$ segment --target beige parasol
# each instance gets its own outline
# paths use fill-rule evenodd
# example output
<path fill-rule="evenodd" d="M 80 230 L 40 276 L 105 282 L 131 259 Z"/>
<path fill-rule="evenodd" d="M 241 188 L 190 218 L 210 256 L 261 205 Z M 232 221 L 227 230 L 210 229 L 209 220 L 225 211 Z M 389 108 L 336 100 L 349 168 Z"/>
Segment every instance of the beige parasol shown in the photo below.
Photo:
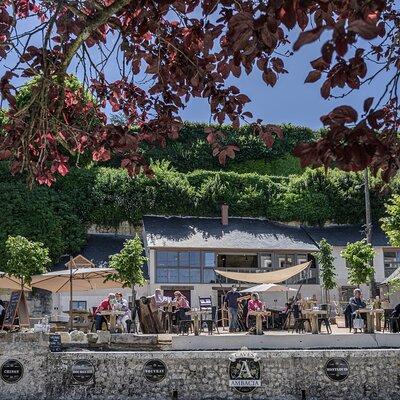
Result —
<path fill-rule="evenodd" d="M 243 289 L 243 292 L 255 293 L 260 292 L 282 292 L 297 291 L 297 289 L 285 286 L 272 283 L 267 283 L 269 284 L 262 284 L 248 288 L 249 289 Z"/>
<path fill-rule="evenodd" d="M 121 288 L 124 284 L 121 282 L 108 280 L 106 282 L 106 278 L 116 273 L 115 269 L 109 268 L 71 268 L 67 270 L 51 272 L 41 275 L 33 276 L 31 286 L 34 287 L 48 290 L 54 293 L 65 292 L 70 292 L 70 312 L 72 312 L 72 307 L 73 291 L 89 291 L 98 289 L 115 288 Z M 71 330 L 73 327 L 73 318 L 70 317 Z"/>
<path fill-rule="evenodd" d="M 17 278 L 0 271 L 0 289 L 18 290 L 22 290 L 22 285 L 21 281 Z M 24 291 L 31 291 L 31 289 L 28 285 L 24 285 L 23 288 Z"/>

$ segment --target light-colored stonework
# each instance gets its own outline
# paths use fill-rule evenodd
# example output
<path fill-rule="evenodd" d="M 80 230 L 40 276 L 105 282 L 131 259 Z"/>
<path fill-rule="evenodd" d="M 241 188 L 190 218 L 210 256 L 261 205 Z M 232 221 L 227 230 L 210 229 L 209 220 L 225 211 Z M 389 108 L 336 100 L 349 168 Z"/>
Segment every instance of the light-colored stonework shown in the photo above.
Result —
<path fill-rule="evenodd" d="M 50 353 L 45 335 L 18 335 L 11 339 L 9 335 L 0 337 L 0 364 L 9 359 L 17 359 L 24 365 L 24 377 L 18 383 L 8 384 L 0 380 L 0 400 L 81 400 L 85 399 L 102 400 L 155 400 L 178 399 L 187 400 L 218 399 L 252 399 L 287 400 L 302 399 L 302 389 L 307 399 L 340 400 L 373 400 L 400 399 L 400 349 L 288 350 L 255 350 L 260 359 L 262 386 L 249 395 L 242 395 L 228 386 L 229 378 L 228 374 L 229 356 L 233 351 L 152 351 L 98 352 L 81 350 L 58 353 Z M 347 359 L 350 367 L 349 377 L 343 382 L 333 382 L 325 375 L 324 368 L 326 361 L 333 357 L 342 357 Z M 94 382 L 87 386 L 74 384 L 71 374 L 71 367 L 78 360 L 89 360 L 95 367 L 95 375 Z M 143 366 L 151 357 L 163 360 L 168 369 L 166 378 L 161 382 L 152 384 L 144 379 Z"/>

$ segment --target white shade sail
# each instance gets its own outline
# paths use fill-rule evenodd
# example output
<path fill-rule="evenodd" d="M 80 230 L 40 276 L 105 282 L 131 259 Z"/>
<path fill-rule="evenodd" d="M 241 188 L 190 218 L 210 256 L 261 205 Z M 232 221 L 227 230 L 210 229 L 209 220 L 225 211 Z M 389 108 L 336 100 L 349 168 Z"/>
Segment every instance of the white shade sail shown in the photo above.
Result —
<path fill-rule="evenodd" d="M 248 288 L 249 289 L 244 289 L 243 292 L 257 293 L 258 292 L 282 292 L 297 291 L 297 289 L 292 288 L 272 283 L 267 283 L 269 284 L 262 284 Z"/>
<path fill-rule="evenodd" d="M 72 271 L 73 291 L 87 291 L 99 289 L 114 288 L 120 288 L 124 285 L 122 282 L 114 281 L 104 281 L 108 276 L 113 274 L 117 271 L 111 268 L 74 268 Z M 31 287 L 34 287 L 48 290 L 55 293 L 62 292 L 66 292 L 70 291 L 70 270 L 65 270 L 61 271 L 57 271 L 35 276 L 32 279 Z"/>
<path fill-rule="evenodd" d="M 0 271 L 0 289 L 19 290 L 21 290 L 21 281 L 17 278 Z M 24 285 L 24 290 L 27 291 L 31 291 L 30 287 L 26 285 Z"/>
<path fill-rule="evenodd" d="M 311 261 L 309 261 L 304 263 L 291 267 L 274 271 L 262 273 L 246 273 L 223 271 L 219 270 L 215 270 L 215 272 L 229 279 L 243 282 L 258 283 L 279 283 L 285 281 L 290 278 L 298 274 L 307 268 L 311 266 Z"/>

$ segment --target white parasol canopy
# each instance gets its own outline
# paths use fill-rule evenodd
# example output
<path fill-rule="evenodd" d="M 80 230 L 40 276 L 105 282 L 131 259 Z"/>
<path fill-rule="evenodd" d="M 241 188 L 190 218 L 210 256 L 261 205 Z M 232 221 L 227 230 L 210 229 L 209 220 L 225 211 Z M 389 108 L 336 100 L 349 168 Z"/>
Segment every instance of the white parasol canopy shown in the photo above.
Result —
<path fill-rule="evenodd" d="M 281 285 L 270 283 L 266 284 L 262 284 L 248 288 L 249 289 L 244 289 L 243 292 L 248 292 L 252 293 L 259 292 L 282 292 L 297 291 L 297 289 L 292 288 Z"/>
<path fill-rule="evenodd" d="M 21 281 L 17 278 L 0 271 L 0 289 L 21 290 L 22 286 L 21 285 Z M 26 285 L 25 284 L 23 290 L 26 291 L 31 291 L 30 287 Z"/>
<path fill-rule="evenodd" d="M 310 261 L 291 267 L 263 273 L 251 273 L 231 272 L 227 271 L 215 270 L 215 272 L 229 279 L 245 282 L 256 283 L 279 283 L 285 281 L 290 278 L 298 274 L 307 268 L 311 266 L 311 261 Z"/>
<path fill-rule="evenodd" d="M 120 288 L 124 285 L 122 282 L 114 281 L 105 281 L 106 278 L 116 272 L 113 268 L 73 268 L 70 270 L 56 271 L 34 276 L 31 285 L 33 287 L 44 289 L 56 293 L 70 291 L 70 281 L 72 277 L 73 291 L 87 291 L 99 289 L 114 288 Z"/>

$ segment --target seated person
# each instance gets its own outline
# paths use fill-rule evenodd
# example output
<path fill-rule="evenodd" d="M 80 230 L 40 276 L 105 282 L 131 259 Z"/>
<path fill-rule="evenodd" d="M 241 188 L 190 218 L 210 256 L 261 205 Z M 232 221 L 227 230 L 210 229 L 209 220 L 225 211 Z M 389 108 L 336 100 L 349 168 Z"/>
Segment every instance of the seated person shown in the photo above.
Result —
<path fill-rule="evenodd" d="M 400 309 L 400 303 L 396 305 L 396 306 L 393 310 L 390 316 L 390 330 L 395 333 L 399 332 L 399 327 Z"/>
<path fill-rule="evenodd" d="M 363 295 L 361 290 L 357 288 L 353 291 L 354 296 L 350 298 L 349 303 L 351 315 L 351 325 L 356 315 L 358 314 L 357 311 L 366 307 L 366 304 L 363 299 Z M 364 320 L 364 326 L 365 324 L 366 315 L 361 315 L 361 316 Z"/>
<path fill-rule="evenodd" d="M 104 299 L 102 301 L 95 311 L 95 324 L 96 330 L 101 330 L 103 322 L 107 322 L 104 316 L 102 314 L 101 316 L 101 311 L 109 311 L 113 309 L 113 305 L 115 302 L 115 294 L 113 293 L 109 293 L 109 295 Z"/>
<path fill-rule="evenodd" d="M 115 305 L 115 309 L 121 311 L 122 311 L 126 312 L 122 315 L 118 316 L 117 321 L 118 324 L 123 326 L 124 332 L 129 332 L 132 321 L 131 318 L 131 310 L 129 309 L 129 305 L 127 300 L 123 298 L 123 294 L 119 292 L 115 294 L 116 301 Z"/>
<path fill-rule="evenodd" d="M 174 298 L 172 302 L 176 307 L 177 309 L 177 316 L 178 322 L 183 320 L 187 320 L 190 319 L 186 314 L 186 312 L 190 310 L 190 306 L 188 301 L 186 297 L 179 291 L 175 291 L 174 294 Z"/>
<path fill-rule="evenodd" d="M 255 315 L 251 315 L 251 311 L 260 311 L 263 309 L 264 305 L 259 299 L 259 297 L 258 293 L 252 293 L 251 298 L 248 302 L 248 318 L 247 323 L 249 330 L 249 332 L 255 332 L 256 321 L 256 317 Z"/>

